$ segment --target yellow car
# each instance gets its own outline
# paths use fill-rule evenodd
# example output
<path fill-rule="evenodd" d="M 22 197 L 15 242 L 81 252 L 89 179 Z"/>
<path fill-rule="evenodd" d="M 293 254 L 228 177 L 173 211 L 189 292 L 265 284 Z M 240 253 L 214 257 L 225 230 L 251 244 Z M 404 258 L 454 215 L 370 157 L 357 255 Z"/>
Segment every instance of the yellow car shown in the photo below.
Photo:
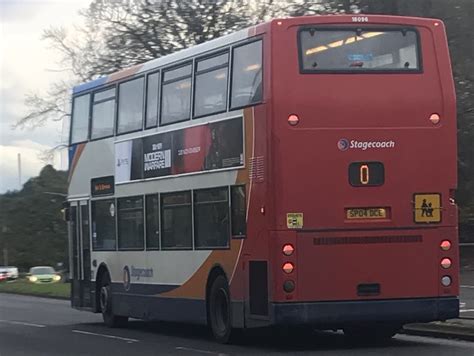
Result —
<path fill-rule="evenodd" d="M 31 268 L 28 275 L 29 282 L 40 284 L 47 283 L 55 283 L 61 281 L 61 275 L 57 274 L 53 267 L 47 266 L 37 266 Z"/>

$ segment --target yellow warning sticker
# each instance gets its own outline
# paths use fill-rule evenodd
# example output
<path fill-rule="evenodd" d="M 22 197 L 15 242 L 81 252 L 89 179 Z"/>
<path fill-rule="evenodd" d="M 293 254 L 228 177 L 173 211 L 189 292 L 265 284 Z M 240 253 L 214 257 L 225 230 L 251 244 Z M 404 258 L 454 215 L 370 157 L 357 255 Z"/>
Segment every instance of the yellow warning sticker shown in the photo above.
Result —
<path fill-rule="evenodd" d="M 303 228 L 303 213 L 287 213 L 287 227 L 290 229 L 296 229 Z"/>
<path fill-rule="evenodd" d="M 441 222 L 441 194 L 415 194 L 414 199 L 415 206 L 414 213 L 414 219 L 416 223 L 437 223 Z"/>

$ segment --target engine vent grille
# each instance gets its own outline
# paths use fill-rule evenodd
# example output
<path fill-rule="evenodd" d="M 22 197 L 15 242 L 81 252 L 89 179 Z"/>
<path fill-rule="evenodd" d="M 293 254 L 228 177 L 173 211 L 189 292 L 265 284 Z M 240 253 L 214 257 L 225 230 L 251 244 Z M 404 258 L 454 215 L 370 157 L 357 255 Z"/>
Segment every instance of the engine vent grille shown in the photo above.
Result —
<path fill-rule="evenodd" d="M 258 156 L 256 157 L 251 157 L 249 160 L 249 177 L 251 181 L 259 182 L 263 182 L 264 180 L 265 175 L 264 158 L 263 156 Z"/>

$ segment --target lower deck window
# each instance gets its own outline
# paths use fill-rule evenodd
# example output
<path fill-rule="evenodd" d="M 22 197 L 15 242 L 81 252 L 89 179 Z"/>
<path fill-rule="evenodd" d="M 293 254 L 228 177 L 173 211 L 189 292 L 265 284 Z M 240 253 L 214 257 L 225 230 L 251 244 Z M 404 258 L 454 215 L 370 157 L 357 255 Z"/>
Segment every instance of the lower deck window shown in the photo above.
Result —
<path fill-rule="evenodd" d="M 229 246 L 230 231 L 229 226 L 229 210 L 228 187 L 222 188 L 198 190 L 194 191 L 194 204 L 195 248 L 220 248 Z"/>
<path fill-rule="evenodd" d="M 92 242 L 94 250 L 115 250 L 116 248 L 115 212 L 115 202 L 112 198 L 107 200 L 102 200 L 92 201 Z"/>
<path fill-rule="evenodd" d="M 140 195 L 139 197 L 130 197 L 118 199 L 118 239 L 119 249 L 143 249 L 144 245 L 144 227 L 143 204 L 143 199 Z"/>
<path fill-rule="evenodd" d="M 192 215 L 191 192 L 185 192 L 171 193 L 161 194 L 161 227 L 162 237 L 161 241 L 162 245 L 162 249 L 192 249 Z"/>
<path fill-rule="evenodd" d="M 146 198 L 146 246 L 147 250 L 154 249 L 159 249 L 160 245 L 159 236 L 159 201 L 157 193 L 152 195 L 147 195 Z"/>

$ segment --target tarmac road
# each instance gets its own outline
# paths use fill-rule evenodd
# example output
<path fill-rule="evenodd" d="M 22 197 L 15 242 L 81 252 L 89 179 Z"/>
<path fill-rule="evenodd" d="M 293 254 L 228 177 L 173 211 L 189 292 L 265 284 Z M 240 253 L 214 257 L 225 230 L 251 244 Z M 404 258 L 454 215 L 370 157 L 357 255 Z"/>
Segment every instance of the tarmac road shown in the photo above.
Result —
<path fill-rule="evenodd" d="M 474 318 L 474 245 L 470 245 L 466 246 L 461 246 L 460 251 L 460 262 L 461 267 L 460 276 L 460 317 L 467 318 Z"/>
<path fill-rule="evenodd" d="M 311 335 L 299 336 L 277 337 L 270 332 L 252 332 L 238 345 L 218 345 L 209 337 L 206 327 L 164 323 L 150 323 L 139 321 L 131 321 L 127 329 L 109 329 L 102 325 L 100 315 L 72 310 L 67 301 L 15 295 L 0 294 L 0 356 L 33 355 L 105 355 L 109 356 L 128 355 L 202 355 L 206 356 L 294 354 L 343 355 L 379 355 L 383 354 L 398 355 L 474 355 L 474 343 L 403 335 L 398 335 L 386 346 L 360 346 L 355 348 L 347 342 L 341 333 L 315 333 Z"/>

